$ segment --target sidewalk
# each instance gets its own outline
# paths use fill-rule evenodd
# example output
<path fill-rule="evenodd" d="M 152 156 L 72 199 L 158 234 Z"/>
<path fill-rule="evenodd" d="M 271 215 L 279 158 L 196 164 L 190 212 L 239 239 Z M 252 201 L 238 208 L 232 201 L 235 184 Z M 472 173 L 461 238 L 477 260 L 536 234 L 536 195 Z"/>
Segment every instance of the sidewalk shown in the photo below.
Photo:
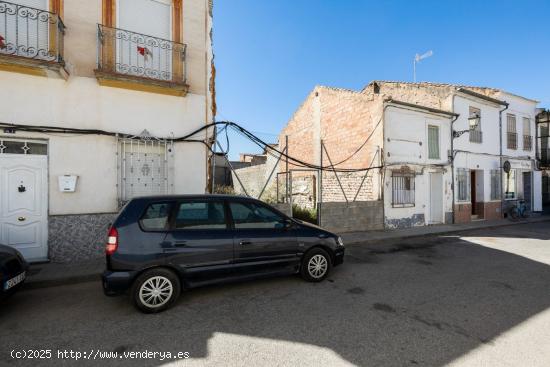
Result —
<path fill-rule="evenodd" d="M 506 219 L 493 221 L 477 221 L 466 224 L 444 225 L 427 226 L 396 230 L 389 230 L 343 233 L 342 237 L 346 245 L 361 245 L 365 246 L 378 245 L 387 240 L 398 240 L 404 238 L 419 237 L 459 232 L 469 230 L 507 226 L 550 221 L 550 216 L 540 216 L 521 220 L 517 222 L 513 222 Z M 101 258 L 89 262 L 73 264 L 68 264 L 50 263 L 31 265 L 28 278 L 25 283 L 24 289 L 31 289 L 51 287 L 70 284 L 74 284 L 93 281 L 98 282 L 99 287 L 100 276 L 105 267 L 105 260 Z"/>
<path fill-rule="evenodd" d="M 459 232 L 469 230 L 507 226 L 541 222 L 550 221 L 550 216 L 537 216 L 524 219 L 515 222 L 505 219 L 487 221 L 481 220 L 463 224 L 455 224 L 426 226 L 402 229 L 390 230 L 382 230 L 362 232 L 348 232 L 341 235 L 345 244 L 350 245 L 354 244 L 373 245 L 385 240 L 398 240 L 404 238 L 418 237 Z"/>

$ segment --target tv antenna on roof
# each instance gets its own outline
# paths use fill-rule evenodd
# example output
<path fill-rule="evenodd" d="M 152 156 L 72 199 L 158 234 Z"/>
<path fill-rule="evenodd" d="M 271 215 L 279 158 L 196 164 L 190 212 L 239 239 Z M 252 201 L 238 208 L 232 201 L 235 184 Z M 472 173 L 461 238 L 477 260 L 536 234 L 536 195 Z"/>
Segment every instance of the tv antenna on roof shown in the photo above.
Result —
<path fill-rule="evenodd" d="M 420 55 L 417 53 L 414 58 L 413 65 L 413 79 L 416 84 L 416 64 L 420 62 L 422 60 L 432 56 L 434 51 L 430 50 L 424 53 L 425 54 Z"/>

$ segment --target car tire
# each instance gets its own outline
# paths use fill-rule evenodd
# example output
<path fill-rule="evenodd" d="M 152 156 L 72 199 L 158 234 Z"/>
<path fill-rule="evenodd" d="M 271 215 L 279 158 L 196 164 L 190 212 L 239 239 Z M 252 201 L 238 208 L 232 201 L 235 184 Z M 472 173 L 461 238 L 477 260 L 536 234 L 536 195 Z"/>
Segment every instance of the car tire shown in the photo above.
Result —
<path fill-rule="evenodd" d="M 145 313 L 155 313 L 163 311 L 171 307 L 179 297 L 181 290 L 181 284 L 177 275 L 170 270 L 162 268 L 147 270 L 136 278 L 133 285 L 131 293 L 136 307 L 141 311 Z"/>
<path fill-rule="evenodd" d="M 327 277 L 331 270 L 332 266 L 331 258 L 328 253 L 324 250 L 320 248 L 315 248 L 307 252 L 303 257 L 301 265 L 300 273 L 303 279 L 310 282 L 319 282 L 323 280 Z"/>

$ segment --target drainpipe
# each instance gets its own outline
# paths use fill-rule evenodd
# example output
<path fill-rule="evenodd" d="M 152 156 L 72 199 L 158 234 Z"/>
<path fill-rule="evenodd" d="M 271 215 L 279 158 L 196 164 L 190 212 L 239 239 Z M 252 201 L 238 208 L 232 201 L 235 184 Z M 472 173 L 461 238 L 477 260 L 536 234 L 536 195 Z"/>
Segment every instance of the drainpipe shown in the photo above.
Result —
<path fill-rule="evenodd" d="M 452 184 L 451 182 L 452 194 L 452 224 L 455 224 L 455 177 L 454 160 L 455 156 L 454 151 L 454 132 L 453 123 L 457 120 L 459 116 L 455 116 L 455 118 L 451 121 L 450 126 L 451 148 L 450 156 L 451 162 Z M 455 106 L 454 108 L 456 94 L 453 94 L 452 99 L 451 111 L 455 114 Z"/>
<path fill-rule="evenodd" d="M 502 182 L 503 174 L 502 176 L 503 168 L 503 139 L 502 134 L 503 130 L 502 125 L 502 113 L 510 107 L 507 103 L 503 109 L 499 111 L 499 137 L 500 145 L 499 158 L 500 166 L 499 168 L 501 176 L 500 177 L 501 194 L 500 209 L 500 213 L 503 218 L 504 212 L 504 193 L 503 188 L 504 186 Z"/>

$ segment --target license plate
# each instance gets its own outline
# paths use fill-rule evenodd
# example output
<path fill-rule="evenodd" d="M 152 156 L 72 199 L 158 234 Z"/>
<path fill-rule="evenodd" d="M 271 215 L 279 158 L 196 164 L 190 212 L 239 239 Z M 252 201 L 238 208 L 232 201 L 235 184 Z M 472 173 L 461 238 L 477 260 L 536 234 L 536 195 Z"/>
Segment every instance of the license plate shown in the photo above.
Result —
<path fill-rule="evenodd" d="M 23 272 L 15 277 L 10 279 L 5 282 L 4 286 L 4 290 L 8 290 L 13 287 L 25 280 L 26 276 L 26 272 Z"/>

